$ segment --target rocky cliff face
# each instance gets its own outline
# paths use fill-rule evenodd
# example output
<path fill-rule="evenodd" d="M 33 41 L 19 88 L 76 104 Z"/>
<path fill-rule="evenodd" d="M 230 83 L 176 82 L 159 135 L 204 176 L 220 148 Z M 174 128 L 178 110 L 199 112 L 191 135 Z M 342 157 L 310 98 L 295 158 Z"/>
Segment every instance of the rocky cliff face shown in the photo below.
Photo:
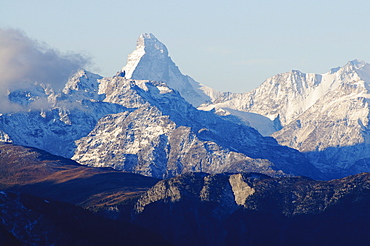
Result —
<path fill-rule="evenodd" d="M 108 115 L 99 120 L 95 128 L 85 137 L 76 141 L 77 147 L 73 159 L 84 165 L 110 167 L 160 178 L 173 176 L 190 171 L 194 171 L 214 173 L 246 170 L 266 173 L 275 176 L 300 173 L 305 175 L 318 177 L 319 174 L 300 153 L 288 148 L 281 147 L 271 138 L 262 137 L 256 130 L 247 126 L 230 121 L 211 112 L 199 111 L 181 97 L 179 93 L 169 88 L 166 84 L 158 82 L 130 80 L 120 76 L 100 80 L 100 92 L 106 95 L 104 102 L 118 104 L 128 108 L 136 108 L 131 112 L 127 111 L 121 113 Z M 273 150 L 273 155 L 265 150 Z"/>
<path fill-rule="evenodd" d="M 297 244 L 301 245 L 324 244 L 332 243 L 342 245 L 350 243 L 365 245 L 370 236 L 370 232 L 366 224 L 370 216 L 367 205 L 370 200 L 370 174 L 361 174 L 327 182 L 317 181 L 302 177 L 288 178 L 273 178 L 260 174 L 223 174 L 211 175 L 199 173 L 189 173 L 167 180 L 160 181 L 137 201 L 132 219 L 134 223 L 152 228 L 167 239 L 177 245 L 187 245 L 191 244 L 204 245 L 292 245 Z"/>
<path fill-rule="evenodd" d="M 54 154 L 69 158 L 73 156 L 75 145 L 74 141 L 87 135 L 94 127 L 97 121 L 103 116 L 107 114 L 120 112 L 128 110 L 119 105 L 106 103 L 101 101 L 105 95 L 98 95 L 98 80 L 102 77 L 82 70 L 70 78 L 62 92 L 57 93 L 49 89 L 45 89 L 40 86 L 31 87 L 9 93 L 9 99 L 14 103 L 24 106 L 22 110 L 14 113 L 0 114 L 0 129 L 2 141 L 26 146 L 30 146 L 42 149 Z M 32 91 L 36 90 L 37 94 Z"/>

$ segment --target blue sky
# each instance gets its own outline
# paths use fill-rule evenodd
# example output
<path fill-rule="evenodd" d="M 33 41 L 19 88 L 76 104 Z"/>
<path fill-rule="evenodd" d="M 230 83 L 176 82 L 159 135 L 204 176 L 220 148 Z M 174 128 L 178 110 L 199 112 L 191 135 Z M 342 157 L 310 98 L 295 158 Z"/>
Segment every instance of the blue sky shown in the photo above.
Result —
<path fill-rule="evenodd" d="M 62 52 L 76 52 L 92 58 L 92 63 L 87 69 L 105 76 L 112 76 L 125 65 L 127 56 L 135 47 L 136 40 L 142 32 L 151 32 L 166 45 L 173 60 L 183 73 L 192 77 L 199 82 L 221 91 L 244 92 L 254 89 L 270 76 L 292 70 L 299 70 L 303 72 L 325 73 L 332 67 L 342 66 L 350 60 L 358 59 L 370 62 L 370 1 L 323 0 L 317 1 L 284 0 L 276 1 L 261 0 L 195 1 L 143 0 L 129 1 L 107 0 L 103 1 L 69 0 L 62 1 L 48 0 L 16 0 L 8 1 L 2 0 L 0 4 L 0 28 L 14 28 L 24 31 L 26 35 Z"/>

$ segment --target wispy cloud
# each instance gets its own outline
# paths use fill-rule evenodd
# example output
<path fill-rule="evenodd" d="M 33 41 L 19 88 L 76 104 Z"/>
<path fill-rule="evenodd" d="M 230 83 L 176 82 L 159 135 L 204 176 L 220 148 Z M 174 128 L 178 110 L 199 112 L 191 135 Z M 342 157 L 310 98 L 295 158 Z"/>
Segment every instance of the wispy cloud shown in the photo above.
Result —
<path fill-rule="evenodd" d="M 26 87 L 30 83 L 49 84 L 53 89 L 58 90 L 62 88 L 67 80 L 76 70 L 90 63 L 88 59 L 79 54 L 62 54 L 58 51 L 47 46 L 47 45 L 31 39 L 22 31 L 13 29 L 0 29 L 0 111 L 6 111 L 14 107 L 7 99 L 9 91 Z"/>

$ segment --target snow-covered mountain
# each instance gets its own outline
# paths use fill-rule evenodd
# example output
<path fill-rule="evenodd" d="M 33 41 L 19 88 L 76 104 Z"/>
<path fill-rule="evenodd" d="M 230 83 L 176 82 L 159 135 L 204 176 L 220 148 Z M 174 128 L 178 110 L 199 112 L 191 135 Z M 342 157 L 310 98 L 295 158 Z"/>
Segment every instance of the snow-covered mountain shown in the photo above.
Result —
<path fill-rule="evenodd" d="M 106 115 L 100 119 L 93 130 L 87 136 L 76 141 L 77 148 L 73 159 L 84 165 L 111 167 L 118 169 L 155 177 L 172 177 L 185 172 L 192 171 L 213 173 L 234 172 L 245 170 L 256 171 L 276 176 L 299 173 L 310 176 L 318 176 L 318 172 L 298 152 L 279 146 L 271 137 L 263 137 L 254 129 L 239 123 L 235 123 L 211 112 L 199 111 L 181 97 L 178 92 L 168 87 L 165 83 L 143 80 L 132 80 L 117 76 L 100 80 L 100 88 L 99 92 L 105 95 L 104 101 L 120 105 L 135 110 Z M 274 150 L 273 154 L 268 150 Z"/>
<path fill-rule="evenodd" d="M 368 121 L 369 115 L 369 107 L 368 103 L 370 79 L 370 65 L 361 61 L 355 60 L 348 62 L 345 66 L 332 69 L 327 74 L 308 74 L 296 71 L 276 75 L 268 79 L 259 88 L 247 93 L 226 93 L 214 101 L 215 107 L 225 107 L 260 114 L 274 120 L 278 125 L 279 121 L 284 128 L 271 135 L 282 144 L 295 148 L 305 153 L 308 158 L 323 172 L 336 173 L 341 176 L 370 170 L 370 166 L 367 161 L 370 156 Z"/>
<path fill-rule="evenodd" d="M 323 75 L 310 73 L 306 74 L 296 70 L 290 72 L 279 74 L 267 79 L 263 84 L 254 90 L 246 93 L 225 93 L 212 103 L 218 107 L 224 108 L 224 107 L 243 111 L 256 113 L 267 117 L 272 120 L 279 120 L 282 126 L 287 124 L 314 104 L 318 99 L 329 91 L 335 89 L 344 80 L 333 71 Z"/>
<path fill-rule="evenodd" d="M 87 135 L 95 126 L 98 120 L 105 115 L 129 110 L 117 104 L 112 104 L 103 102 L 104 95 L 98 95 L 98 80 L 102 77 L 83 70 L 80 70 L 67 81 L 64 89 L 59 94 L 50 89 L 37 84 L 32 87 L 25 88 L 10 92 L 8 96 L 9 100 L 16 104 L 23 105 L 22 110 L 17 112 L 0 114 L 0 141 L 39 148 L 54 154 L 69 158 L 73 156 L 75 145 L 74 141 Z"/>
<path fill-rule="evenodd" d="M 363 62 L 353 61 L 347 64 L 334 73 L 336 84 L 311 107 L 292 121 L 280 131 L 272 134 L 280 143 L 297 149 L 305 153 L 308 158 L 318 167 L 325 172 L 344 172 L 346 174 L 370 171 L 370 139 L 369 116 L 370 109 L 369 105 L 370 95 L 370 65 Z"/>
<path fill-rule="evenodd" d="M 200 94 L 194 94 L 195 88 L 190 85 L 190 78 L 182 75 L 168 56 L 166 48 L 151 34 L 144 34 L 139 37 L 137 49 L 129 57 L 128 64 L 112 78 L 106 78 L 81 70 L 71 77 L 61 92 L 55 92 L 40 85 L 9 93 L 9 100 L 22 106 L 23 111 L 0 115 L 0 134 L 2 141 L 39 148 L 61 156 L 72 158 L 82 164 L 100 167 L 108 167 L 160 178 L 171 177 L 189 171 L 195 171 L 212 173 L 250 171 L 266 173 L 273 176 L 296 175 L 305 175 L 318 178 L 320 174 L 299 151 L 278 145 L 272 137 L 263 137 L 254 129 L 245 125 L 240 119 L 230 116 L 219 116 L 213 111 L 200 111 L 187 101 L 194 103 L 194 98 L 205 98 Z M 45 102 L 41 108 L 36 107 L 41 102 Z M 142 80 L 146 76 L 152 80 Z M 173 87 L 180 88 L 178 92 Z"/>
<path fill-rule="evenodd" d="M 219 93 L 213 89 L 197 82 L 190 77 L 182 74 L 179 69 L 168 55 L 168 51 L 165 45 L 158 40 L 152 33 L 143 33 L 138 39 L 136 48 L 128 57 L 127 65 L 121 69 L 121 75 L 127 79 L 160 81 L 165 83 L 170 87 L 176 90 L 190 103 L 194 106 L 198 106 L 203 103 L 215 99 Z"/>
<path fill-rule="evenodd" d="M 178 92 L 168 87 L 165 83 L 126 79 L 118 75 L 112 78 L 99 79 L 94 75 L 84 71 L 80 71 L 69 80 L 61 93 L 44 94 L 51 106 L 47 109 L 36 109 L 1 115 L 0 127 L 4 141 L 22 145 L 36 147 L 64 157 L 71 157 L 84 165 L 109 167 L 155 177 L 171 177 L 189 171 L 202 171 L 212 173 L 246 171 L 256 171 L 276 176 L 282 176 L 289 174 L 317 177 L 319 174 L 299 152 L 280 146 L 270 137 L 265 138 L 252 128 L 228 120 L 211 112 L 199 111 L 181 97 Z M 274 154 L 270 154 L 270 149 L 274 149 Z M 20 95 L 29 95 L 28 92 Z"/>
<path fill-rule="evenodd" d="M 231 115 L 230 119 L 235 118 L 240 122 L 257 129 L 262 135 L 267 136 L 280 129 L 273 121 L 263 116 L 246 112 L 240 111 L 234 108 L 222 107 L 218 107 L 211 103 L 220 97 L 221 93 L 209 87 L 199 83 L 190 77 L 182 74 L 179 69 L 168 55 L 168 51 L 165 45 L 158 40 L 152 33 L 145 33 L 140 35 L 137 41 L 137 47 L 128 57 L 127 64 L 122 69 L 119 75 L 123 76 L 127 79 L 160 81 L 165 83 L 171 88 L 179 92 L 181 96 L 194 106 L 202 110 L 208 111 L 214 108 L 219 115 Z"/>
<path fill-rule="evenodd" d="M 8 99 L 23 110 L 0 115 L 0 141 L 41 148 L 54 154 L 74 159 L 86 165 L 109 167 L 161 178 L 174 176 L 189 171 L 201 171 L 210 173 L 252 171 L 260 172 L 275 176 L 290 174 L 320 177 L 319 172 L 305 159 L 310 158 L 312 163 L 329 177 L 340 176 L 369 170 L 370 151 L 368 145 L 368 106 L 370 75 L 369 64 L 355 60 L 340 68 L 336 68 L 325 74 L 307 74 L 297 71 L 277 75 L 266 80 L 259 88 L 247 93 L 219 93 L 196 82 L 187 76 L 183 75 L 168 55 L 167 48 L 151 34 L 142 34 L 138 40 L 136 49 L 129 57 L 126 66 L 112 78 L 106 78 L 81 70 L 71 77 L 59 93 L 42 84 L 35 84 L 29 87 L 9 92 Z M 282 144 L 305 152 L 306 158 L 298 152 L 278 145 L 273 138 L 262 137 L 253 127 L 265 136 L 272 134 Z"/>
<path fill-rule="evenodd" d="M 199 110 L 208 111 L 214 111 L 217 115 L 228 116 L 228 119 L 232 121 L 242 123 L 255 129 L 263 136 L 269 136 L 273 133 L 281 129 L 281 125 L 279 119 L 271 120 L 267 117 L 256 113 L 248 112 L 243 111 L 232 108 L 230 108 L 226 105 L 218 104 L 213 104 L 205 103 L 198 107 Z"/>

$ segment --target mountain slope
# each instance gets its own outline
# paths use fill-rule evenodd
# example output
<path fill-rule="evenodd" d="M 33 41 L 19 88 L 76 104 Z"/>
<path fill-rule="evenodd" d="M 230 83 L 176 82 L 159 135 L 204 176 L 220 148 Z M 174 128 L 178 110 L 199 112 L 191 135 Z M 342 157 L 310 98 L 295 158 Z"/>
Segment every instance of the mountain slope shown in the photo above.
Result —
<path fill-rule="evenodd" d="M 113 168 L 159 178 L 170 177 L 189 171 L 196 171 L 213 173 L 249 171 L 266 173 L 273 176 L 300 175 L 321 178 L 320 173 L 306 158 L 297 151 L 278 145 L 275 140 L 269 137 L 263 137 L 255 130 L 231 115 L 219 116 L 213 111 L 207 112 L 199 111 L 183 98 L 181 88 L 185 88 L 192 96 L 195 92 L 184 81 L 184 77 L 168 56 L 165 46 L 152 35 L 144 33 L 139 39 L 137 48 L 130 57 L 127 66 L 113 78 L 103 78 L 85 71 L 80 71 L 70 78 L 61 92 L 55 92 L 48 88 L 38 85 L 22 90 L 10 92 L 9 99 L 23 107 L 24 111 L 4 114 L 0 116 L 0 134 L 2 141 L 39 148 L 54 154 L 73 159 L 85 165 Z M 136 80 L 143 75 L 165 81 Z M 170 87 L 178 85 L 179 93 Z M 45 107 L 37 108 L 42 102 L 46 102 Z M 172 72 L 177 75 L 171 77 Z"/>
<path fill-rule="evenodd" d="M 81 70 L 68 81 L 61 93 L 43 90 L 39 93 L 49 102 L 48 107 L 40 110 L 30 108 L 26 111 L 0 115 L 0 125 L 3 141 L 12 142 L 16 144 L 36 147 L 67 158 L 72 157 L 84 165 L 109 167 L 159 178 L 170 177 L 189 171 L 203 171 L 213 173 L 229 171 L 256 171 L 275 176 L 297 174 L 320 178 L 319 173 L 300 153 L 278 145 L 272 138 L 264 138 L 253 129 L 235 120 L 230 121 L 211 112 L 199 111 L 181 97 L 179 93 L 170 88 L 165 83 L 133 80 L 129 80 L 119 75 L 112 78 L 99 78 Z M 25 95 L 33 95 L 29 93 L 18 93 L 16 97 L 11 97 L 14 102 L 22 101 Z M 274 154 L 267 151 L 274 148 Z"/>
<path fill-rule="evenodd" d="M 87 136 L 77 141 L 77 148 L 73 159 L 82 164 L 93 166 L 105 166 L 160 178 L 174 176 L 189 171 L 216 173 L 228 171 L 235 172 L 244 170 L 261 172 L 276 176 L 287 174 L 301 174 L 319 177 L 319 173 L 300 153 L 288 148 L 279 146 L 272 138 L 265 138 L 252 128 L 244 125 L 232 122 L 211 112 L 199 111 L 186 101 L 175 91 L 169 88 L 166 84 L 157 82 L 130 80 L 120 76 L 102 79 L 100 92 L 106 95 L 105 102 L 119 104 L 128 108 L 138 108 L 134 111 L 108 115 L 100 120 L 93 131 Z M 273 150 L 272 154 L 266 150 Z"/>
<path fill-rule="evenodd" d="M 365 81 L 358 73 L 360 68 L 353 67 L 348 69 L 353 73 L 352 79 L 342 83 L 338 88 L 329 92 L 320 98 L 317 102 L 280 131 L 272 134 L 280 143 L 297 149 L 305 153 L 308 158 L 318 167 L 325 172 L 337 172 L 342 175 L 346 175 L 361 172 L 370 172 L 370 165 L 366 162 L 359 165 L 358 161 L 363 160 L 370 157 L 369 118 L 369 114 L 370 110 L 369 103 L 370 96 L 368 87 L 370 81 Z"/>
<path fill-rule="evenodd" d="M 296 71 L 277 75 L 268 79 L 258 88 L 250 92 L 242 94 L 225 94 L 217 99 L 214 107 L 227 107 L 263 115 L 281 124 L 283 128 L 271 135 L 281 144 L 294 148 L 304 153 L 311 162 L 323 172 L 329 174 L 328 178 L 342 177 L 351 174 L 370 171 L 370 166 L 368 162 L 369 154 L 368 140 L 369 108 L 368 104 L 370 79 L 370 65 L 361 61 L 354 60 L 339 68 L 333 69 L 325 74 L 307 74 Z"/>
<path fill-rule="evenodd" d="M 0 140 L 4 142 L 11 142 L 15 144 L 35 147 L 49 152 L 53 154 L 63 156 L 68 158 L 72 157 L 75 147 L 74 141 L 87 135 L 94 127 L 97 121 L 103 116 L 110 113 L 115 113 L 130 110 L 118 105 L 101 102 L 105 95 L 98 95 L 98 81 L 101 77 L 83 70 L 80 70 L 67 81 L 64 89 L 59 94 L 53 91 L 40 85 L 36 85 L 10 92 L 8 96 L 9 100 L 19 105 L 24 105 L 23 110 L 11 113 L 4 114 L 0 114 Z"/>
<path fill-rule="evenodd" d="M 132 221 L 137 224 L 151 228 L 174 244 L 179 245 L 304 245 L 346 245 L 350 244 L 365 245 L 370 237 L 370 231 L 368 226 L 370 193 L 370 174 L 360 174 L 342 179 L 323 182 L 302 177 L 286 178 L 272 178 L 265 175 L 252 173 L 228 175 L 224 174 L 210 175 L 202 173 L 189 173 L 171 179 L 158 182 L 155 186 L 146 192 L 136 203 Z"/>
<path fill-rule="evenodd" d="M 141 80 L 148 80 L 162 82 L 166 83 L 169 87 L 179 92 L 181 96 L 194 106 L 202 110 L 208 111 L 216 106 L 209 107 L 206 106 L 211 102 L 219 98 L 222 93 L 218 92 L 211 88 L 197 82 L 190 77 L 183 75 L 175 64 L 168 55 L 168 51 L 165 45 L 158 40 L 152 33 L 144 33 L 138 38 L 136 48 L 128 57 L 127 63 L 118 75 L 125 77 L 126 79 Z M 235 108 L 221 107 L 217 104 L 216 111 L 222 115 L 231 115 L 239 120 L 239 122 L 255 128 L 262 134 L 266 136 L 280 129 L 272 121 L 265 117 L 254 114 L 246 113 Z"/>
<path fill-rule="evenodd" d="M 338 69 L 335 73 L 338 83 L 336 87 L 332 88 L 303 113 L 297 117 L 280 131 L 272 134 L 280 143 L 297 149 L 305 153 L 314 165 L 324 172 L 333 174 L 333 177 L 342 177 L 351 174 L 370 171 L 370 163 L 366 160 L 370 157 L 369 134 L 369 115 L 370 109 L 369 105 L 370 65 L 363 62 L 353 61 L 347 64 L 342 68 Z"/>
<path fill-rule="evenodd" d="M 278 118 L 283 126 L 287 124 L 300 114 L 313 105 L 321 96 L 325 94 L 333 88 L 335 89 L 341 83 L 342 79 L 336 72 L 332 71 L 324 75 L 316 74 L 307 74 L 293 69 L 291 72 L 279 74 L 268 79 L 260 86 L 251 92 L 243 93 L 226 93 L 217 99 L 214 103 L 217 107 L 227 107 L 238 110 L 260 114 L 273 120 Z"/>
<path fill-rule="evenodd" d="M 121 172 L 112 169 L 94 168 L 86 167 L 68 159 L 52 155 L 44 151 L 32 148 L 0 143 L 0 189 L 16 191 L 43 197 L 54 200 L 66 202 L 82 206 L 88 208 L 102 208 L 105 206 L 113 206 L 139 196 L 157 182 L 157 179 L 142 176 L 135 174 Z"/>

